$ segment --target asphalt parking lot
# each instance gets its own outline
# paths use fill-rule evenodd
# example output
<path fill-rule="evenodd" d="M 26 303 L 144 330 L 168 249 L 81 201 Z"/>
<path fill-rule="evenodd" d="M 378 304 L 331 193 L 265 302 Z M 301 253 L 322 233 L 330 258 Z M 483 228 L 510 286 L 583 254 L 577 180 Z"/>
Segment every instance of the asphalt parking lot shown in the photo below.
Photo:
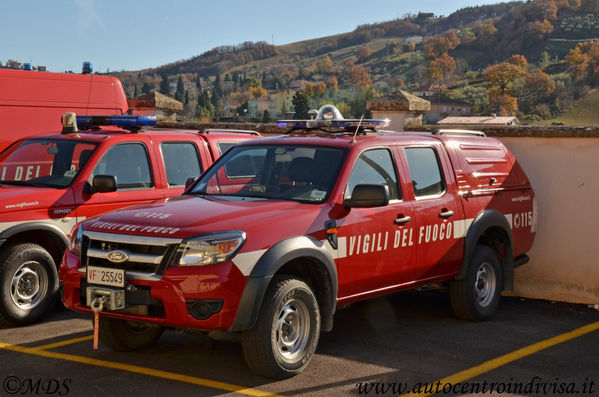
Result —
<path fill-rule="evenodd" d="M 214 340 L 204 335 L 166 331 L 158 345 L 145 351 L 121 353 L 102 347 L 97 351 L 92 350 L 90 318 L 59 308 L 42 323 L 26 327 L 0 329 L 0 395 L 45 395 L 100 396 L 141 395 L 148 396 L 285 395 L 401 395 L 419 391 L 421 396 L 433 394 L 442 395 L 599 395 L 599 312 L 587 306 L 505 297 L 495 317 L 485 323 L 472 323 L 459 320 L 452 315 L 447 294 L 437 291 L 416 292 L 410 291 L 355 304 L 337 312 L 333 332 L 321 334 L 317 353 L 305 372 L 291 379 L 275 381 L 253 375 L 245 365 L 240 344 L 233 340 Z"/>

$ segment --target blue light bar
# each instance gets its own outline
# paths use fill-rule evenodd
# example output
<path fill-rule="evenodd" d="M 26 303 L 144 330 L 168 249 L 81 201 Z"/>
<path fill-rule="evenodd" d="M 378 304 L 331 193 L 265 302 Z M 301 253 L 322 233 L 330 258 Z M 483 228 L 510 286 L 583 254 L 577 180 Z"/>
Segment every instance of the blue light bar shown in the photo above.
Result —
<path fill-rule="evenodd" d="M 130 127 L 135 127 L 154 126 L 156 123 L 156 116 L 135 116 L 127 115 L 123 116 L 119 115 L 114 115 L 112 116 L 76 116 L 77 124 L 80 129 L 88 129 L 95 126 L 107 126 Z"/>

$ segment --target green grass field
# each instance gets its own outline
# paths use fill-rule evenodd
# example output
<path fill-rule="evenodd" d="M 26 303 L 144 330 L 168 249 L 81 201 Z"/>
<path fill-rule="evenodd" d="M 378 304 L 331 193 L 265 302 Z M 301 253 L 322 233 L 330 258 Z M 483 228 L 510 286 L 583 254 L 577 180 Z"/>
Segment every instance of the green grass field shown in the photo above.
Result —
<path fill-rule="evenodd" d="M 549 125 L 554 122 L 557 123 L 563 123 L 564 125 L 583 126 L 599 126 L 599 89 L 593 89 L 587 97 L 576 103 L 569 111 L 554 119 L 541 121 L 536 125 Z"/>

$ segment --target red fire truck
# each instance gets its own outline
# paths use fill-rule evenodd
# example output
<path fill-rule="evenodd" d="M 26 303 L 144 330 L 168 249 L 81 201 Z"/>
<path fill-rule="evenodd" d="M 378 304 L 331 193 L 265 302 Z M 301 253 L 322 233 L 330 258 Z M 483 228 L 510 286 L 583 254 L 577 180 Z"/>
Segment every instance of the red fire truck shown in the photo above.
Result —
<path fill-rule="evenodd" d="M 99 340 L 114 350 L 140 349 L 156 343 L 165 327 L 241 332 L 243 352 L 250 367 L 261 375 L 278 378 L 291 376 L 303 370 L 314 354 L 321 330 L 331 330 L 337 306 L 425 284 L 447 282 L 455 315 L 468 320 L 488 320 L 498 307 L 502 290 L 513 289 L 515 267 L 527 263 L 537 224 L 536 198 L 526 175 L 504 144 L 477 131 L 438 131 L 434 133 L 379 133 L 366 131 L 377 128 L 379 121 L 345 120 L 330 105 L 322 108 L 316 120 L 282 122 L 293 129 L 288 135 L 240 143 L 224 155 L 191 186 L 183 196 L 112 212 L 83 223 L 74 232 L 60 269 L 65 306 L 99 316 Z"/>
<path fill-rule="evenodd" d="M 146 125 L 155 123 L 155 118 L 146 116 L 83 116 L 78 118 L 79 131 L 67 122 L 62 134 L 44 135 L 18 140 L 0 154 L 0 324 L 22 324 L 34 322 L 47 312 L 56 300 L 58 288 L 58 265 L 69 240 L 72 227 L 78 222 L 101 213 L 144 202 L 176 196 L 182 193 L 187 179 L 201 174 L 218 157 L 238 142 L 260 136 L 256 131 L 206 130 L 200 131 L 141 129 Z"/>

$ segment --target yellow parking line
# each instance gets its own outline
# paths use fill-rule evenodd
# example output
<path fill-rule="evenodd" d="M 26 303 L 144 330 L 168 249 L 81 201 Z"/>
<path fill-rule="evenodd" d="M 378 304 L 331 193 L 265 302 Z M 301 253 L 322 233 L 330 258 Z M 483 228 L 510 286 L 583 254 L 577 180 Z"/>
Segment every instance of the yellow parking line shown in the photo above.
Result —
<path fill-rule="evenodd" d="M 237 385 L 191 376 L 165 371 L 133 365 L 96 359 L 87 357 L 61 353 L 15 345 L 8 344 L 0 342 L 0 349 L 22 353 L 80 363 L 94 366 L 114 369 L 176 381 L 183 382 L 205 387 L 237 393 L 250 396 L 262 397 L 267 396 L 278 397 L 278 395 L 272 393 Z"/>
<path fill-rule="evenodd" d="M 440 390 L 442 390 L 443 385 L 448 384 L 454 385 L 473 378 L 484 373 L 488 372 L 512 362 L 546 349 L 590 333 L 599 330 L 599 321 L 576 329 L 525 347 L 483 363 L 479 365 L 431 383 L 420 390 L 432 390 L 429 385 L 440 385 Z M 417 396 L 422 397 L 434 394 L 433 392 L 425 392 L 423 393 L 409 393 L 401 396 Z"/>
<path fill-rule="evenodd" d="M 73 344 L 74 344 L 85 341 L 91 340 L 93 339 L 93 335 L 87 335 L 89 336 L 85 336 L 71 339 L 63 341 L 53 343 L 40 346 L 33 347 L 32 349 L 39 350 L 48 350 Z"/>

